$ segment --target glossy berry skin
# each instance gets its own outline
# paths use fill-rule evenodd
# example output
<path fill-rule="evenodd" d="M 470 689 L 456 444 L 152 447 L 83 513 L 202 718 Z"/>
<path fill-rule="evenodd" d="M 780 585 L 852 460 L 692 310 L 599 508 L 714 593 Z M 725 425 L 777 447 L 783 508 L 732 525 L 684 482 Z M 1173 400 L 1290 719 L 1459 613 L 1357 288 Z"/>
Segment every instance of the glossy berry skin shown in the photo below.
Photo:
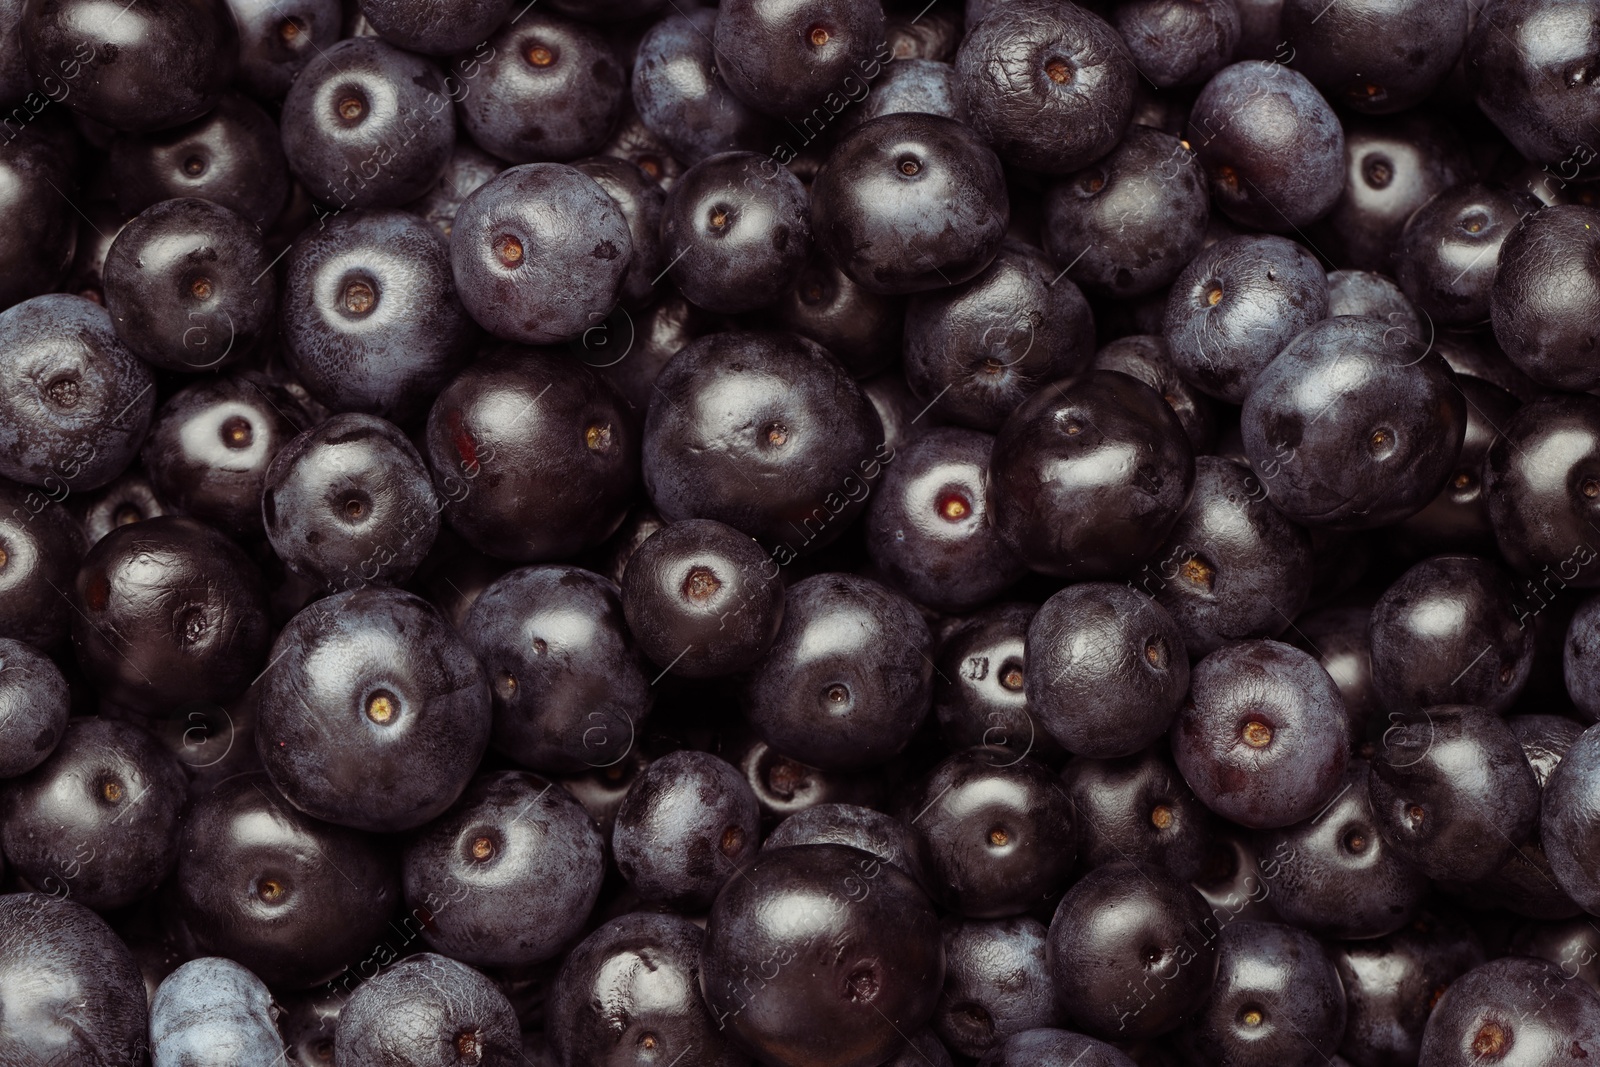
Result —
<path fill-rule="evenodd" d="M 1194 257 L 1177 277 L 1168 296 L 1162 325 L 1169 354 L 1180 375 L 1206 394 L 1231 403 L 1243 403 L 1258 375 L 1296 336 L 1328 315 L 1327 276 L 1319 263 L 1302 245 L 1286 238 L 1267 235 L 1241 235 L 1220 240 Z"/>
<path fill-rule="evenodd" d="M 292 804 L 316 818 L 376 833 L 416 828 L 439 815 L 458 799 L 487 747 L 491 720 L 489 695 L 482 667 L 437 611 L 415 595 L 389 589 L 362 589 L 315 602 L 289 622 L 276 641 L 264 683 L 256 740 L 263 763 L 279 790 Z"/>
<path fill-rule="evenodd" d="M 525 1062 L 516 1012 L 505 995 L 486 975 L 456 960 L 433 953 L 419 953 L 401 961 L 358 987 L 341 1010 L 334 1053 L 336 1063 L 380 1062 L 387 1057 L 418 1067 L 450 1067 L 463 1062 L 489 1067 L 512 1067 Z"/>
<path fill-rule="evenodd" d="M 609 41 L 599 31 L 536 8 L 506 21 L 491 38 L 454 62 L 454 74 L 460 84 L 472 82 L 470 91 L 458 90 L 456 109 L 461 124 L 478 145 L 511 163 L 562 162 L 594 154 L 604 145 L 620 117 L 627 95 L 626 70 Z"/>
<path fill-rule="evenodd" d="M 837 358 L 856 379 L 870 378 L 894 363 L 900 354 L 905 307 L 900 299 L 869 292 L 854 282 L 827 256 L 818 254 L 800 273 L 793 285 L 779 298 L 774 309 L 783 328 L 816 341 Z"/>
<path fill-rule="evenodd" d="M 1592 152 L 1580 150 L 1599 111 L 1592 74 L 1579 57 L 1592 56 L 1600 42 L 1600 19 L 1589 6 L 1554 0 L 1495 0 L 1480 8 L 1463 55 L 1463 66 L 1478 106 L 1523 157 L 1535 163 L 1555 165 L 1564 178 L 1593 178 L 1600 171 Z"/>
<path fill-rule="evenodd" d="M 1135 334 L 1118 338 L 1099 349 L 1091 365 L 1092 369 L 1119 371 L 1143 382 L 1161 394 L 1177 415 L 1197 455 L 1209 452 L 1216 434 L 1216 411 L 1210 399 L 1180 376 L 1163 338 L 1153 334 Z"/>
<path fill-rule="evenodd" d="M 606 379 L 640 418 L 648 410 L 660 372 L 675 354 L 693 340 L 710 331 L 714 325 L 711 316 L 676 293 L 671 293 L 640 313 L 631 313 L 621 307 L 599 325 L 591 328 L 570 346 L 583 349 L 583 360 Z"/>
<path fill-rule="evenodd" d="M 1539 824 L 1541 803 L 1539 783 L 1516 736 L 1499 716 L 1480 708 L 1441 705 L 1398 717 L 1384 735 L 1382 748 L 1373 761 L 1370 791 L 1378 828 L 1394 851 L 1430 878 L 1469 882 L 1491 875 L 1511 858 L 1517 845 L 1529 839 Z M 1555 856 L 1547 849 L 1560 878 Z"/>
<path fill-rule="evenodd" d="M 1527 403 L 1549 392 L 1518 369 L 1490 339 L 1478 333 L 1452 331 L 1435 331 L 1434 345 L 1458 373 L 1473 376 L 1492 383 L 1509 392 L 1520 402 Z"/>
<path fill-rule="evenodd" d="M 0 567 L 0 638 L 19 641 L 45 649 L 59 644 L 71 630 L 72 603 L 57 592 L 70 585 L 86 547 L 83 529 L 65 507 L 42 492 L 0 480 L 0 549 L 6 556 Z"/>
<path fill-rule="evenodd" d="M 1327 216 L 1315 228 L 1320 249 L 1341 266 L 1374 271 L 1396 270 L 1395 246 L 1409 217 L 1432 197 L 1472 177 L 1475 172 L 1458 134 L 1434 114 L 1419 112 L 1400 116 L 1349 120 L 1345 124 L 1345 189 Z"/>
<path fill-rule="evenodd" d="M 162 0 L 125 10 L 98 6 L 87 0 L 64 3 L 26 5 L 22 27 L 22 41 L 31 75 L 41 87 L 57 86 L 55 98 L 83 117 L 121 131 L 144 132 L 176 126 L 202 115 L 214 107 L 237 68 L 238 35 L 227 7 L 221 0 Z"/>
<path fill-rule="evenodd" d="M 1430 0 L 1410 0 L 1401 4 L 1359 3 L 1324 12 L 1313 0 L 1284 0 L 1281 30 L 1292 53 L 1292 64 L 1330 98 L 1366 114 L 1387 114 L 1411 108 L 1429 96 L 1456 64 L 1469 32 L 1468 5 L 1462 0 L 1435 3 Z"/>
<path fill-rule="evenodd" d="M 75 580 L 73 637 L 81 666 L 103 700 L 145 714 L 166 715 L 188 700 L 227 703 L 249 686 L 265 662 L 269 641 L 266 594 L 259 570 L 240 548 L 213 528 L 190 518 L 166 516 L 120 527 L 99 541 L 84 558 Z"/>
<path fill-rule="evenodd" d="M 0 971 L 7 988 L 7 1026 L 0 1033 L 0 1057 L 19 1064 L 66 1062 L 97 1064 L 142 1063 L 148 1044 L 148 1010 L 146 992 L 136 961 L 123 940 L 96 914 L 76 902 L 39 893 L 16 892 L 0 895 Z"/>
<path fill-rule="evenodd" d="M 181 914 L 201 952 L 234 958 L 274 987 L 307 988 L 335 977 L 379 941 L 401 896 L 397 860 L 387 843 L 365 834 L 315 820 L 297 811 L 279 796 L 264 773 L 254 772 L 231 777 L 198 800 L 185 818 L 175 885 Z"/>
<path fill-rule="evenodd" d="M 151 134 L 119 136 L 110 146 L 111 166 L 118 179 L 115 193 L 119 210 L 133 216 L 160 202 L 177 198 L 199 198 L 225 208 L 262 230 L 268 229 L 283 208 L 289 187 L 289 176 L 276 123 L 259 104 L 238 92 L 230 92 L 206 115 L 180 127 Z"/>
<path fill-rule="evenodd" d="M 625 107 L 623 117 L 610 138 L 600 150 L 601 154 L 630 161 L 665 190 L 669 189 L 686 168 L 673 154 L 665 142 L 648 128 L 632 110 Z"/>
<path fill-rule="evenodd" d="M 1563 677 L 1566 690 L 1573 704 L 1589 722 L 1600 721 L 1600 654 L 1600 599 L 1592 596 L 1579 605 L 1569 621 L 1563 646 Z"/>
<path fill-rule="evenodd" d="M 726 1032 L 714 1027 L 699 988 L 700 949 L 704 934 L 696 924 L 677 915 L 636 912 L 610 920 L 585 938 L 566 958 L 545 1008 L 545 1029 L 557 1063 L 600 1063 L 646 1067 L 663 1057 L 690 1056 L 707 1067 L 746 1067 L 749 1059 L 730 1046 Z"/>
<path fill-rule="evenodd" d="M 1467 427 L 1457 465 L 1439 495 L 1427 506 L 1401 523 L 1400 533 L 1427 551 L 1459 551 L 1488 556 L 1497 548 L 1484 481 L 1485 460 L 1491 447 L 1520 405 L 1515 397 L 1500 387 L 1465 373 L 1457 375 L 1456 383 L 1467 403 Z"/>
<path fill-rule="evenodd" d="M 950 749 L 958 750 L 979 745 L 997 745 L 1023 756 L 1031 754 L 1042 760 L 1056 760 L 1065 753 L 1032 714 L 1026 694 L 1025 641 L 1029 624 L 1038 607 L 1023 603 L 998 603 L 970 614 L 942 634 L 936 655 L 933 709 L 943 739 Z"/>
<path fill-rule="evenodd" d="M 662 252 L 661 217 L 667 194 L 661 186 L 630 161 L 604 156 L 578 160 L 573 167 L 596 182 L 622 209 L 628 225 L 634 251 L 621 292 L 622 303 L 628 307 L 646 307 L 660 294 L 655 288 L 666 262 Z"/>
<path fill-rule="evenodd" d="M 1600 209 L 1575 205 L 1558 205 L 1529 214 L 1505 239 L 1490 294 L 1491 317 L 1497 342 L 1516 366 L 1542 385 L 1579 392 L 1600 386 L 1600 373 L 1594 366 L 1600 359 L 1600 343 L 1592 335 L 1591 325 L 1600 311 L 1600 267 L 1595 264 L 1600 245 Z"/>
<path fill-rule="evenodd" d="M 1468 887 L 1463 897 L 1469 906 L 1499 906 L 1518 915 L 1538 919 L 1559 920 L 1581 914 L 1582 909 L 1563 891 L 1552 871 L 1537 830 L 1532 838 L 1520 843 L 1506 864 L 1491 876 Z M 1586 727 L 1572 719 L 1557 715 L 1525 714 L 1509 716 L 1506 720 L 1529 762 L 1541 791 L 1548 787 L 1549 778 Z"/>
<path fill-rule="evenodd" d="M 457 295 L 446 242 L 434 227 L 407 211 L 348 211 L 305 230 L 287 254 L 282 319 L 287 366 L 317 400 L 335 412 L 356 411 L 407 423 L 420 415 L 428 401 L 470 358 L 478 333 Z"/>
<path fill-rule="evenodd" d="M 912 793 L 905 809 L 928 891 L 944 907 L 967 918 L 1004 918 L 1050 904 L 1068 886 L 1079 835 L 1071 802 L 1055 777 L 1042 764 L 998 747 L 985 746 L 955 753 L 931 771 Z"/>
<path fill-rule="evenodd" d="M 836 540 L 859 511 L 894 453 L 883 445 L 882 427 L 874 410 L 849 374 L 817 344 L 796 335 L 741 332 L 712 333 L 685 346 L 661 372 L 645 423 L 642 467 L 645 486 L 655 507 L 669 522 L 690 518 L 714 518 L 774 547 L 779 564 Z"/>
<path fill-rule="evenodd" d="M 1564 965 L 1570 977 L 1579 977 L 1591 986 L 1595 985 L 1595 959 L 1600 957 L 1594 953 L 1593 931 L 1589 916 L 1580 912 L 1578 917 L 1562 921 L 1526 923 L 1514 933 L 1508 948 L 1512 955 L 1533 957 Z"/>
<path fill-rule="evenodd" d="M 343 209 L 399 206 L 427 192 L 438 180 L 448 162 L 455 138 L 455 114 L 445 93 L 444 75 L 433 62 L 399 49 L 376 37 L 353 37 L 318 52 L 293 83 L 284 102 L 280 123 L 289 169 L 315 200 Z"/>
<path fill-rule="evenodd" d="M 945 925 L 946 980 L 932 1023 L 941 1040 L 963 1056 L 979 1057 L 1002 1045 L 1014 1034 L 1058 1024 L 1062 1019 L 1047 965 L 1047 928 L 1035 918 L 1019 917 L 999 920 L 965 920 Z"/>
<path fill-rule="evenodd" d="M 43 892 L 66 897 L 102 912 L 122 907 L 152 892 L 177 861 L 180 815 L 188 798 L 187 782 L 178 762 L 154 737 L 130 723 L 88 717 L 70 722 L 50 758 L 25 776 L 8 782 L 0 801 L 4 814 L 0 842 L 11 868 Z"/>
<path fill-rule="evenodd" d="M 134 459 L 154 412 L 156 395 L 151 370 L 116 336 L 110 314 L 82 297 L 51 293 L 23 301 L 0 313 L 0 476 L 60 493 L 63 488 L 76 491 L 98 488 L 114 479 Z"/>
<path fill-rule="evenodd" d="M 892 450 L 907 445 L 931 428 L 917 419 L 922 406 L 916 399 L 905 382 L 903 374 L 886 371 L 861 382 L 861 387 L 879 417 L 884 429 L 885 444 Z"/>
<path fill-rule="evenodd" d="M 1061 773 L 1063 785 L 1079 817 L 1082 864 L 1091 869 L 1120 860 L 1163 867 L 1185 882 L 1201 878 L 1213 847 L 1213 818 L 1179 774 L 1164 745 L 1156 744 L 1135 755 L 1111 759 L 1072 758 Z"/>
<path fill-rule="evenodd" d="M 690 166 L 720 152 L 758 150 L 770 140 L 770 120 L 735 96 L 720 72 L 712 36 L 718 11 L 698 7 L 681 12 L 671 11 L 651 26 L 639 43 L 631 78 L 632 101 L 642 122 L 669 146 L 674 156 Z"/>
<path fill-rule="evenodd" d="M 238 963 L 219 957 L 203 957 L 185 962 L 163 980 L 151 1003 L 151 1053 L 155 1063 L 211 1064 L 222 1056 L 239 1067 L 269 1067 L 284 1057 L 284 1041 L 278 1032 L 271 993 L 260 979 Z"/>
<path fill-rule="evenodd" d="M 261 101 L 282 99 L 300 72 L 322 50 L 341 39 L 342 6 L 333 0 L 226 0 L 240 36 L 238 85 Z"/>
<path fill-rule="evenodd" d="M 944 955 L 936 912 L 922 890 L 901 870 L 857 849 L 836 845 L 804 845 L 764 852 L 728 883 L 711 909 L 700 954 L 700 981 L 712 1019 L 743 1050 L 779 1067 L 872 1067 L 894 1053 L 903 1040 L 931 1017 L 944 976 Z"/>
<path fill-rule="evenodd" d="M 1046 386 L 1015 410 L 997 435 L 988 471 L 995 526 L 1004 542 L 1034 570 L 1075 580 L 1109 577 L 1131 572 L 1155 551 L 1188 501 L 1194 480 L 1194 459 L 1189 439 L 1172 408 L 1152 388 L 1124 374 L 1093 370 L 1073 380 Z"/>
<path fill-rule="evenodd" d="M 683 749 L 654 760 L 637 778 L 618 810 L 611 841 L 619 872 L 645 901 L 662 901 L 681 913 L 696 913 L 711 905 L 719 888 L 758 852 L 760 814 L 755 794 L 738 770 L 719 756 Z"/>
<path fill-rule="evenodd" d="M 645 540 L 629 559 L 622 581 L 622 602 L 629 629 L 645 654 L 660 666 L 684 677 L 701 678 L 726 675 L 758 666 L 771 646 L 783 617 L 785 594 L 776 563 L 747 535 L 714 520 L 689 519 L 666 526 Z"/>
<path fill-rule="evenodd" d="M 0 780 L 22 775 L 45 761 L 61 740 L 68 722 L 70 698 L 66 680 L 52 661 L 33 646 L 11 638 L 0 638 Z"/>
<path fill-rule="evenodd" d="M 298 429 L 285 415 L 291 409 L 272 386 L 250 372 L 235 376 L 201 379 L 172 396 L 158 412 L 143 446 L 143 461 L 154 492 L 172 513 L 193 516 L 237 538 L 259 537 L 261 527 L 260 499 L 267 468 L 280 448 Z"/>
<path fill-rule="evenodd" d="M 1443 992 L 1462 975 L 1485 962 L 1483 948 L 1469 925 L 1425 913 L 1386 937 L 1346 943 L 1331 951 L 1347 999 L 1347 1023 L 1340 1051 L 1351 1063 L 1388 1067 L 1416 1064 L 1425 1027 Z"/>
<path fill-rule="evenodd" d="M 810 212 L 805 188 L 792 172 L 757 152 L 733 152 L 714 155 L 692 166 L 674 184 L 662 211 L 660 236 L 669 274 L 685 297 L 702 308 L 718 313 L 742 313 L 771 304 L 794 283 L 811 255 Z"/>
<path fill-rule="evenodd" d="M 1217 936 L 1217 970 L 1211 996 L 1179 1038 L 1194 1063 L 1206 1067 L 1319 1067 L 1330 1062 L 1345 1027 L 1347 1010 L 1337 971 L 1325 951 L 1311 935 L 1287 925 L 1241 920 L 1225 926 Z"/>
<path fill-rule="evenodd" d="M 1098 758 L 1133 755 L 1165 734 L 1189 685 L 1189 664 L 1181 631 L 1166 610 L 1135 589 L 1113 582 L 1085 582 L 1069 586 L 1049 598 L 1029 623 L 1026 644 L 1027 670 L 1025 688 L 1029 713 L 1069 752 Z"/>
<path fill-rule="evenodd" d="M 847 803 L 827 802 L 814 804 L 787 816 L 767 835 L 761 846 L 763 851 L 800 845 L 817 844 L 845 845 L 870 854 L 905 871 L 920 882 L 921 871 L 910 832 L 902 821 L 875 809 Z"/>
<path fill-rule="evenodd" d="M 408 579 L 431 548 L 438 530 L 441 504 L 426 466 L 410 441 L 393 425 L 372 415 L 340 414 L 288 441 L 274 458 L 262 481 L 259 507 L 273 551 L 291 570 L 322 588 L 348 591 L 368 585 L 390 585 Z"/>
<path fill-rule="evenodd" d="M 1472 556 L 1438 556 L 1417 564 L 1392 585 L 1374 607 L 1370 627 L 1373 680 L 1385 709 L 1408 714 L 1440 704 L 1467 704 L 1501 714 L 1510 708 L 1528 679 L 1533 666 L 1534 632 L 1519 616 L 1520 595 L 1509 574 L 1491 561 Z"/>
<path fill-rule="evenodd" d="M 0 147 L 0 176 L 4 177 L 7 192 L 0 204 L 0 305 L 7 307 L 27 298 L 51 291 L 72 266 L 78 235 L 79 218 L 57 190 L 71 187 L 73 179 L 67 156 L 46 137 L 19 137 Z"/>
<path fill-rule="evenodd" d="M 474 191 L 457 212 L 450 241 L 451 265 L 459 295 L 473 318 L 496 336 L 526 344 L 546 344 L 573 339 L 602 321 L 619 299 L 634 252 L 627 219 L 619 205 L 592 178 L 571 167 L 553 162 L 510 167 Z"/>
<path fill-rule="evenodd" d="M 276 309 L 276 287 L 258 228 L 225 207 L 191 197 L 160 202 L 146 209 L 119 232 L 107 256 L 104 273 L 105 302 L 121 339 L 146 362 L 166 370 L 205 371 L 234 362 L 251 351 L 268 329 Z"/>
<path fill-rule="evenodd" d="M 1125 40 L 1141 74 L 1157 87 L 1201 84 L 1231 60 L 1241 31 L 1239 8 L 1226 0 L 1212 0 L 1186 4 L 1176 0 L 1137 0 L 1117 7 L 1111 21 Z"/>
<path fill-rule="evenodd" d="M 1516 229 L 1526 205 L 1509 191 L 1477 183 L 1464 183 L 1441 192 L 1417 209 L 1405 223 L 1394 252 L 1395 278 L 1413 302 L 1439 326 L 1471 325 L 1485 322 L 1491 315 L 1491 297 L 1501 249 L 1508 236 Z"/>
<path fill-rule="evenodd" d="M 406 844 L 401 860 L 405 901 L 412 912 L 430 915 L 421 933 L 429 947 L 472 965 L 521 966 L 555 958 L 582 929 L 598 895 L 605 868 L 604 842 L 586 811 L 569 793 L 532 773 L 510 770 L 481 773 L 450 810 L 427 826 Z"/>
<path fill-rule="evenodd" d="M 1253 640 L 1226 645 L 1202 659 L 1192 670 L 1190 698 L 1180 711 L 1172 731 L 1173 754 L 1182 775 L 1209 809 L 1241 825 L 1261 829 L 1292 825 L 1315 814 L 1336 793 L 1348 762 L 1349 738 L 1348 716 L 1338 689 L 1322 667 L 1310 655 L 1277 641 Z"/>
<path fill-rule="evenodd" d="M 782 819 L 821 804 L 884 805 L 888 800 L 882 779 L 867 772 L 824 771 L 804 764 L 783 755 L 764 741 L 753 739 L 740 744 L 731 755 L 756 794 L 765 820 Z"/>
<path fill-rule="evenodd" d="M 897 453 L 868 504 L 866 521 L 868 552 L 893 585 L 915 601 L 943 611 L 969 610 L 993 599 L 1026 573 L 1026 566 L 1000 540 L 992 526 L 985 482 L 993 438 L 986 433 L 940 426 Z"/>
<path fill-rule="evenodd" d="M 1397 854 L 1380 835 L 1369 795 L 1369 766 L 1364 760 L 1352 759 L 1346 769 L 1343 785 L 1335 800 L 1312 819 L 1293 826 L 1264 832 L 1260 840 L 1260 852 L 1277 858 L 1276 876 L 1272 882 L 1273 906 L 1284 921 L 1321 936 L 1353 939 L 1385 936 L 1408 923 L 1429 888 L 1426 877 Z"/>
<path fill-rule="evenodd" d="M 1430 334 L 1416 308 L 1397 284 L 1384 274 L 1360 270 L 1341 270 L 1328 273 L 1329 316 L 1352 315 L 1373 318 L 1402 329 L 1410 336 L 1425 340 Z"/>
<path fill-rule="evenodd" d="M 1420 510 L 1439 493 L 1457 462 L 1466 427 L 1466 404 L 1443 357 L 1371 318 L 1341 317 L 1322 321 L 1298 336 L 1255 380 L 1241 417 L 1245 450 L 1273 505 L 1299 523 L 1345 530 L 1369 529 L 1399 521 Z"/>
<path fill-rule="evenodd" d="M 1483 488 L 1490 520 L 1503 559 L 1524 576 L 1555 576 L 1568 585 L 1584 588 L 1600 585 L 1600 567 L 1590 566 L 1596 560 L 1589 523 L 1600 510 L 1600 400 L 1586 395 L 1549 394 L 1524 405 L 1500 427 L 1501 433 L 1490 446 L 1483 468 Z"/>
<path fill-rule="evenodd" d="M 1545 855 L 1558 883 L 1568 896 L 1588 912 L 1600 906 L 1600 861 L 1594 847 L 1597 816 L 1593 784 L 1600 765 L 1600 736 L 1590 727 L 1573 743 L 1549 777 L 1546 787 L 1538 831 Z"/>
<path fill-rule="evenodd" d="M 1294 620 L 1294 629 L 1288 633 L 1289 642 L 1312 654 L 1329 674 L 1339 688 L 1350 719 L 1352 743 L 1358 744 L 1367 737 L 1373 724 L 1385 720 L 1372 677 L 1370 644 L 1368 638 L 1371 604 L 1363 599 L 1347 606 L 1332 605 L 1303 613 Z"/>
<path fill-rule="evenodd" d="M 1205 179 L 1192 152 L 1175 137 L 1147 126 L 1134 125 L 1108 156 L 1050 186 L 1044 201 L 1045 220 L 1042 234 L 1045 250 L 1068 277 L 1096 294 L 1123 298 L 1150 294 L 1171 282 L 1201 248 L 1210 211 Z"/>
<path fill-rule="evenodd" d="M 1280 636 L 1305 604 L 1312 590 L 1314 552 L 1311 534 L 1287 518 L 1268 501 L 1260 478 L 1238 463 L 1213 455 L 1196 457 L 1194 494 L 1170 533 L 1166 546 L 1131 580 L 1135 588 L 1149 595 L 1171 615 L 1190 655 L 1204 655 L 1233 640 Z"/>
<path fill-rule="evenodd" d="M 998 253 L 1010 218 L 1010 204 L 999 158 L 969 126 L 944 116 L 911 114 L 883 115 L 841 136 L 811 186 L 813 231 L 818 245 L 858 285 L 879 294 L 907 294 L 959 284 L 976 276 Z"/>
<path fill-rule="evenodd" d="M 1452 982 L 1430 1016 L 1421 1043 L 1419 1067 L 1455 1067 L 1486 1061 L 1521 1067 L 1537 1064 L 1580 1063 L 1600 1044 L 1600 996 L 1588 984 L 1569 975 L 1563 965 L 1520 957 L 1506 957 L 1484 963 Z"/>
<path fill-rule="evenodd" d="M 976 429 L 995 432 L 1017 406 L 1044 384 L 1069 377 L 1084 368 L 1094 351 L 1094 322 L 1089 306 L 1077 286 L 1064 277 L 1036 247 L 1009 242 L 983 272 L 968 282 L 944 290 L 912 296 L 907 306 L 903 349 L 905 376 L 912 390 L 935 417 Z"/>
<path fill-rule="evenodd" d="M 461 205 L 471 194 L 506 168 L 505 162 L 479 148 L 468 138 L 458 138 L 444 173 L 432 191 L 406 206 L 408 211 L 420 215 L 435 225 L 447 240 L 452 233 L 454 221 Z"/>
<path fill-rule="evenodd" d="M 636 777 L 650 763 L 650 759 L 636 748 L 629 750 L 624 757 L 611 765 L 587 769 L 575 774 L 556 776 L 557 782 L 577 799 L 594 822 L 604 841 L 608 840 L 614 827 L 616 813 Z"/>
<path fill-rule="evenodd" d="M 493 747 L 520 764 L 547 773 L 565 773 L 617 765 L 633 747 L 637 724 L 651 707 L 653 676 L 627 629 L 617 586 L 598 575 L 569 565 L 518 568 L 495 581 L 475 599 L 461 632 L 487 673 L 493 697 Z"/>
<path fill-rule="evenodd" d="M 1079 881 L 1060 902 L 1049 927 L 1048 960 L 1058 999 L 1072 1028 L 1109 1040 L 1139 1040 L 1170 1032 L 1198 1009 L 1210 994 L 1219 956 L 1215 941 L 1205 932 L 1211 909 L 1196 890 L 1167 871 L 1120 860 L 1096 868 Z"/>
<path fill-rule="evenodd" d="M 1329 213 L 1344 185 L 1344 135 L 1338 119 L 1325 99 L 1302 74 L 1272 61 L 1248 60 L 1224 68 L 1207 83 L 1189 113 L 1187 135 L 1208 178 L 1212 202 L 1225 216 L 1242 225 L 1277 233 L 1289 232 Z"/>
<path fill-rule="evenodd" d="M 775 116 L 812 118 L 819 106 L 829 107 L 833 101 L 871 80 L 887 58 L 884 12 L 878 0 L 823 0 L 801 5 L 781 0 L 731 0 L 718 6 L 712 37 L 719 71 L 733 94 L 755 108 Z"/>
<path fill-rule="evenodd" d="M 600 543 L 619 526 L 638 485 L 637 429 L 623 402 L 599 375 L 564 353 L 506 348 L 480 358 L 444 388 L 429 411 L 424 448 L 449 524 L 477 549 L 500 559 L 518 562 L 563 558 Z"/>
<path fill-rule="evenodd" d="M 1215 925 L 1222 926 L 1245 920 L 1275 922 L 1278 918 L 1271 906 L 1269 880 L 1277 868 L 1278 858 L 1259 856 L 1252 836 L 1237 827 L 1222 825 L 1216 832 L 1200 878 L 1191 883 L 1206 899 L 1211 908 Z"/>
<path fill-rule="evenodd" d="M 866 97 L 860 101 L 859 110 L 853 109 L 847 114 L 856 116 L 854 120 L 846 117 L 845 122 L 866 121 L 883 115 L 909 112 L 941 115 L 962 121 L 968 118 L 960 97 L 959 77 L 952 63 L 928 58 L 912 58 L 897 53 Z"/>
<path fill-rule="evenodd" d="M 1081 8 L 1044 5 L 1004 5 L 968 31 L 955 56 L 961 96 L 973 126 L 1008 164 L 1044 173 L 1068 174 L 1110 153 L 1129 125 L 1138 73 L 1119 34 L 1101 18 Z"/>
<path fill-rule="evenodd" d="M 980 1061 L 981 1067 L 1134 1067 L 1135 1062 L 1115 1046 L 1072 1031 L 1043 1027 L 1014 1034 L 996 1047 Z"/>
<path fill-rule="evenodd" d="M 398 47 L 413 52 L 442 56 L 470 50 L 496 31 L 513 10 L 510 0 L 461 0 L 434 8 L 420 9 L 392 0 L 361 0 L 360 13 L 377 34 Z"/>
<path fill-rule="evenodd" d="M 855 770 L 879 764 L 904 748 L 929 711 L 932 691 L 932 640 L 927 624 L 910 601 L 868 578 L 853 574 L 825 573 L 797 582 L 788 589 L 782 622 L 769 654 L 750 677 L 740 697 L 744 712 L 758 735 L 782 754 L 822 770 Z"/>

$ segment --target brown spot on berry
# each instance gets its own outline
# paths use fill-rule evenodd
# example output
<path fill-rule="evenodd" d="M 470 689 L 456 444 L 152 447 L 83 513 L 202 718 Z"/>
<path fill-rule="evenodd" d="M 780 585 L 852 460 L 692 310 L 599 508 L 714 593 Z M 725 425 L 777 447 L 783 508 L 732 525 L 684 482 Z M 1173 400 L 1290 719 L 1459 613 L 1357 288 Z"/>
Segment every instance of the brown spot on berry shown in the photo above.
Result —
<path fill-rule="evenodd" d="M 1485 1022 L 1473 1037 L 1471 1047 L 1475 1055 L 1482 1057 L 1501 1057 L 1511 1044 L 1511 1036 L 1505 1028 L 1496 1022 Z"/>
<path fill-rule="evenodd" d="M 241 416 L 232 416 L 225 420 L 219 429 L 219 434 L 223 443 L 227 448 L 236 450 L 247 448 L 253 443 L 253 428 L 249 420 Z"/>

